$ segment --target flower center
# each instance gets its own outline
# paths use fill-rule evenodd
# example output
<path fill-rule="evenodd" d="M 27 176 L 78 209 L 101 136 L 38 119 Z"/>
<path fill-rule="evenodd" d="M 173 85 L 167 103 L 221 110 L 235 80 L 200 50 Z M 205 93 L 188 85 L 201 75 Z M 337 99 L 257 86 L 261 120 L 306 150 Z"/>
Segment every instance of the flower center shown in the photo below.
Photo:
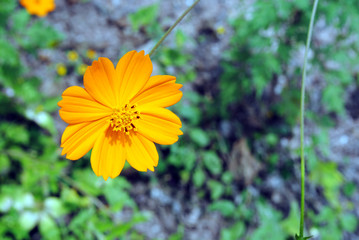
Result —
<path fill-rule="evenodd" d="M 134 120 L 135 121 L 141 118 L 140 114 L 137 110 L 136 112 L 136 107 L 137 105 L 135 104 L 131 106 L 129 104 L 125 104 L 125 106 L 121 108 L 114 108 L 109 121 L 113 131 L 121 131 L 129 135 L 129 131 L 133 129 L 134 131 L 138 131 L 134 124 Z"/>

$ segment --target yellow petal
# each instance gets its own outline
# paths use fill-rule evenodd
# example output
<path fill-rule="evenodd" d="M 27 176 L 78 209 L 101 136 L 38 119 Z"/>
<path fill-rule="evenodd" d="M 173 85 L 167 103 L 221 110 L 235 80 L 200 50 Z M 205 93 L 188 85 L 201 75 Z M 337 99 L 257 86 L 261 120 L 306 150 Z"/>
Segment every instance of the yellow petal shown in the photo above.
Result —
<path fill-rule="evenodd" d="M 178 139 L 178 135 L 182 135 L 183 134 L 180 129 L 182 125 L 180 119 L 173 113 L 167 109 L 156 107 L 148 107 L 138 106 L 139 110 L 141 113 L 141 118 L 135 124 L 137 128 L 139 133 L 148 139 L 154 142 L 161 144 L 167 145 L 175 143 Z"/>
<path fill-rule="evenodd" d="M 146 84 L 141 91 L 142 92 L 149 89 L 150 88 L 167 83 L 175 83 L 176 79 L 176 77 L 168 75 L 158 75 L 150 77 L 150 78 Z"/>
<path fill-rule="evenodd" d="M 150 61 L 149 55 L 144 55 L 144 51 L 139 52 L 131 51 L 124 55 L 119 61 L 116 67 L 116 72 L 118 80 L 115 87 L 117 93 L 119 91 L 120 105 L 125 104 L 143 88 L 146 84 L 149 79 L 153 69 L 151 59 Z"/>
<path fill-rule="evenodd" d="M 127 156 L 127 160 L 132 167 L 139 171 L 147 171 L 147 169 L 154 171 L 154 166 L 158 166 L 158 158 L 159 158 L 157 150 L 154 143 L 137 133 L 133 132 L 128 136 L 126 135 L 125 144 Z"/>
<path fill-rule="evenodd" d="M 73 124 L 77 124 L 77 123 L 93 121 L 111 115 L 112 111 L 113 110 L 101 104 L 96 101 L 88 94 L 86 90 L 82 88 L 77 86 L 67 88 L 62 95 L 62 100 L 57 103 L 61 108 L 59 112 L 60 116 L 66 123 Z"/>
<path fill-rule="evenodd" d="M 125 145 L 124 141 L 125 139 L 120 132 L 113 132 L 112 128 L 108 128 L 107 131 L 103 132 L 96 141 L 91 154 L 91 165 L 93 170 L 97 176 L 102 176 L 106 181 L 109 177 L 113 178 L 117 177 L 121 172 L 124 166 L 126 157 Z"/>
<path fill-rule="evenodd" d="M 158 76 L 151 77 L 149 81 L 146 85 L 130 102 L 133 104 L 143 105 L 150 104 L 151 106 L 162 107 L 167 107 L 172 105 L 178 102 L 182 97 L 182 92 L 178 89 L 183 86 L 180 84 L 175 84 L 176 78 L 172 76 L 162 75 Z"/>
<path fill-rule="evenodd" d="M 68 125 L 64 132 L 62 136 L 61 143 L 61 147 L 63 148 L 62 155 L 67 154 L 66 157 L 71 160 L 76 160 L 80 158 L 86 154 L 94 145 L 95 141 L 104 130 L 108 127 L 108 123 L 107 119 L 102 119 L 95 121 L 76 124 L 72 124 Z"/>
<path fill-rule="evenodd" d="M 114 67 L 112 63 L 109 59 L 105 58 L 99 58 L 99 60 L 92 63 L 92 65 L 87 68 L 84 77 L 84 84 L 85 88 L 90 95 L 97 101 L 111 108 L 117 105 L 116 100 L 114 88 L 115 84 L 114 85 L 115 79 L 115 71 Z"/>

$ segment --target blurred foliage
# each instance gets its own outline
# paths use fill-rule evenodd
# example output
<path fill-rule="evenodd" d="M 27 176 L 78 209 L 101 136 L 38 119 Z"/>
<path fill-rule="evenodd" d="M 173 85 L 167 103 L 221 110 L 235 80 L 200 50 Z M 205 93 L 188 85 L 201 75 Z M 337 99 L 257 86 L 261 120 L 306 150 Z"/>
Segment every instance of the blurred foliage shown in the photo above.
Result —
<path fill-rule="evenodd" d="M 298 120 L 299 86 L 302 61 L 293 62 L 303 49 L 311 10 L 311 0 L 298 1 L 276 0 L 272 1 L 257 1 L 248 12 L 228 21 L 233 32 L 228 50 L 222 55 L 221 77 L 212 86 L 209 93 L 194 84 L 185 90 L 183 99 L 170 109 L 182 116 L 184 134 L 179 142 L 173 145 L 160 147 L 160 162 L 155 175 L 150 177 L 151 182 L 164 181 L 174 181 L 182 189 L 187 189 L 203 202 L 208 212 L 218 212 L 225 221 L 220 233 L 221 240 L 246 239 L 257 240 L 262 239 L 287 240 L 296 233 L 299 223 L 299 207 L 295 201 L 289 203 L 286 210 L 275 207 L 271 200 L 252 192 L 253 186 L 259 188 L 263 181 L 257 177 L 248 189 L 233 173 L 230 168 L 232 143 L 243 137 L 248 139 L 250 149 L 259 149 L 253 156 L 263 164 L 266 175 L 276 172 L 288 182 L 295 181 L 294 168 L 288 157 L 290 150 L 280 147 L 280 139 L 292 137 L 292 130 Z M 52 116 L 56 114 L 58 97 L 49 96 L 39 90 L 44 79 L 40 79 L 25 67 L 20 56 L 38 57 L 38 50 L 57 47 L 65 36 L 47 24 L 46 20 L 32 17 L 13 0 L 0 0 L 0 224 L 0 239 L 146 239 L 143 235 L 135 230 L 134 225 L 151 220 L 151 214 L 140 211 L 130 192 L 134 185 L 121 176 L 107 182 L 95 177 L 87 161 L 75 163 L 60 158 L 60 149 L 55 139 L 57 135 Z M 335 28 L 336 33 L 327 45 L 319 46 L 314 42 L 310 69 L 317 69 L 326 81 L 320 92 L 323 102 L 318 103 L 308 95 L 308 120 L 317 124 L 322 130 L 312 134 L 306 153 L 308 157 L 309 183 L 315 187 L 324 199 L 315 209 L 308 209 L 309 233 L 319 235 L 322 240 L 341 239 L 344 232 L 358 232 L 358 221 L 353 212 L 354 206 L 350 201 L 342 202 L 342 191 L 349 199 L 357 189 L 354 183 L 345 183 L 337 163 L 331 161 L 327 130 L 335 121 L 336 117 L 346 113 L 343 95 L 357 74 L 355 64 L 358 59 L 358 42 L 348 41 L 346 37 L 358 32 L 359 14 L 356 9 L 356 0 L 324 1 L 319 6 L 317 19 Z M 189 84 L 197 78 L 197 70 L 187 47 L 205 41 L 205 34 L 198 39 L 193 39 L 178 29 L 173 35 L 173 41 L 162 46 L 153 58 L 162 73 L 176 75 L 178 83 Z M 158 21 L 160 12 L 159 4 L 147 6 L 128 16 L 133 32 L 140 33 L 153 40 L 159 39 L 165 31 Z M 97 56 L 95 50 L 77 51 L 68 48 L 67 61 L 50 67 L 61 77 L 75 73 L 80 79 L 87 65 Z M 168 239 L 174 240 L 186 238 L 185 226 L 180 224 L 177 229 Z M 231 126 L 229 136 L 224 136 L 219 126 L 225 122 Z M 334 62 L 334 66 L 327 63 L 328 58 Z M 222 29 L 218 34 L 229 32 Z M 88 154 L 84 159 L 89 160 Z"/>

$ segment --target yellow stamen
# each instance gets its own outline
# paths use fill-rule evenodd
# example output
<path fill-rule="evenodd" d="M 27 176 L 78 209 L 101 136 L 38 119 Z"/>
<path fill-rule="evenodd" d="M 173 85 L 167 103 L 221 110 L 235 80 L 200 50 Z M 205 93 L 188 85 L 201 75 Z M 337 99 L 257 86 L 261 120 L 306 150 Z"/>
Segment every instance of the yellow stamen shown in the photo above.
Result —
<path fill-rule="evenodd" d="M 137 131 L 137 129 L 134 123 L 137 120 L 141 118 L 140 114 L 136 109 L 137 105 L 135 104 L 130 106 L 129 104 L 125 104 L 124 107 L 120 108 L 114 108 L 109 121 L 110 125 L 111 126 L 113 131 L 121 131 L 129 135 L 131 130 Z"/>

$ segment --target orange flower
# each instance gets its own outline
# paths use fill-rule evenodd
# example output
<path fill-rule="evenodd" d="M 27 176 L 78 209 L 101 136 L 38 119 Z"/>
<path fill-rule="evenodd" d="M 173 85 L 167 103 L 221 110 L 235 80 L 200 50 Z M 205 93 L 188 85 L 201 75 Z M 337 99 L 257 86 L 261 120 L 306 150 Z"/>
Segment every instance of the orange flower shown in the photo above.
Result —
<path fill-rule="evenodd" d="M 47 14 L 55 9 L 55 1 L 53 0 L 20 0 L 20 4 L 26 8 L 29 13 L 29 14 L 36 15 L 40 17 L 43 17 L 47 15 Z"/>
<path fill-rule="evenodd" d="M 144 51 L 139 52 L 131 51 L 122 57 L 115 68 L 110 60 L 106 58 L 100 58 L 87 68 L 84 77 L 84 88 L 76 86 L 70 87 L 63 92 L 62 99 L 58 104 L 61 108 L 59 112 L 60 116 L 68 125 L 61 138 L 62 155 L 67 154 L 66 157 L 71 160 L 76 160 L 80 158 L 93 148 L 91 156 L 91 166 L 97 176 L 102 176 L 106 180 L 118 176 L 127 160 L 132 167 L 139 171 L 153 170 L 157 166 L 159 157 L 154 143 L 167 145 L 175 143 L 178 139 L 178 135 L 182 135 L 181 128 L 182 124 L 179 118 L 169 110 L 165 108 L 178 102 L 182 98 L 181 84 L 175 84 L 176 78 L 168 75 L 150 76 L 153 68 L 149 55 L 144 55 Z"/>

